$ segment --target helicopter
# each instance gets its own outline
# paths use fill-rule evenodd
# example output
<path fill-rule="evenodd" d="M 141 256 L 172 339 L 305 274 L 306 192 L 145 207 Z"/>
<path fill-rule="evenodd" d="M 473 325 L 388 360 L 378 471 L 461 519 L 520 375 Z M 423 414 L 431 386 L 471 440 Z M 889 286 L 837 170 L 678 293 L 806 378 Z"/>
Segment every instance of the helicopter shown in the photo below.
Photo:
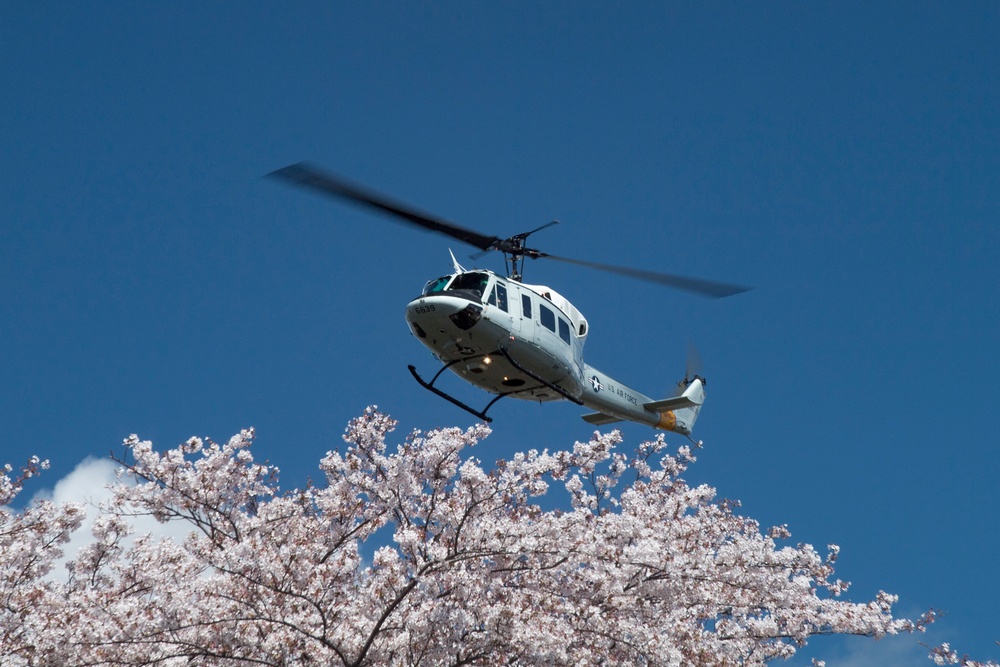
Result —
<path fill-rule="evenodd" d="M 548 286 L 525 283 L 522 279 L 525 259 L 548 259 L 627 276 L 711 298 L 725 297 L 748 291 L 749 287 L 556 256 L 525 245 L 528 237 L 559 222 L 555 220 L 533 230 L 505 238 L 485 235 L 436 217 L 302 161 L 271 172 L 269 176 L 379 212 L 407 224 L 449 236 L 481 250 L 477 257 L 496 250 L 504 256 L 505 276 L 486 269 L 465 269 L 450 250 L 453 272 L 427 282 L 420 294 L 406 305 L 405 318 L 413 335 L 443 364 L 430 381 L 424 379 L 411 364 L 408 369 L 419 385 L 487 423 L 492 421 L 487 411 L 504 397 L 542 402 L 567 400 L 592 410 L 581 417 L 593 426 L 631 421 L 690 437 L 706 396 L 706 379 L 689 371 L 672 397 L 655 400 L 613 378 L 583 361 L 583 350 L 590 328 L 587 319 L 569 300 Z M 436 384 L 446 369 L 469 383 L 495 396 L 479 411 L 441 389 Z"/>

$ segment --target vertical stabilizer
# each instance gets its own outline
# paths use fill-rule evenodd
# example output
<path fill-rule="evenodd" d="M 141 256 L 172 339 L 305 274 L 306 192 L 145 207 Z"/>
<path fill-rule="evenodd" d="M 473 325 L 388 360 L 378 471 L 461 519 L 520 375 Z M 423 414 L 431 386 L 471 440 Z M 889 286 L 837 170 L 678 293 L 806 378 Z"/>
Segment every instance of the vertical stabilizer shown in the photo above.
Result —
<path fill-rule="evenodd" d="M 690 407 L 681 409 L 676 412 L 677 420 L 677 431 L 685 435 L 690 435 L 692 431 L 699 414 L 706 395 L 705 388 L 705 380 L 697 375 L 681 395 L 692 401 L 695 405 Z"/>
<path fill-rule="evenodd" d="M 696 375 L 692 381 L 685 380 L 686 386 L 680 396 L 674 398 L 647 404 L 647 408 L 659 409 L 661 417 L 656 427 L 690 436 L 706 396 L 704 379 Z M 683 407 L 673 407 L 676 405 L 683 405 Z"/>

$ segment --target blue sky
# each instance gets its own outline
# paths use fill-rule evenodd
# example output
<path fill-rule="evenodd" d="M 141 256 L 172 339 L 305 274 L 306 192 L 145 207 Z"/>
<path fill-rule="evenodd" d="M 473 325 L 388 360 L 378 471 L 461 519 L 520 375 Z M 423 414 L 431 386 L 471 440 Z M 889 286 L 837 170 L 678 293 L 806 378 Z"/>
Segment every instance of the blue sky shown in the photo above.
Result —
<path fill-rule="evenodd" d="M 764 524 L 788 523 L 796 540 L 842 546 L 839 572 L 859 600 L 884 589 L 901 595 L 900 610 L 916 614 L 933 605 L 949 614 L 924 640 L 995 658 L 1000 638 L 996 418 L 1000 234 L 1000 10 L 995 3 L 781 3 L 759 4 L 459 3 L 105 3 L 98 6 L 9 2 L 0 7 L 0 320 L 0 459 L 16 463 L 35 453 L 52 460 L 51 485 L 88 456 L 103 456 L 133 431 L 165 448 L 196 434 L 221 440 L 251 424 L 258 429 L 257 455 L 281 466 L 286 487 L 302 485 L 354 415 L 376 403 L 409 429 L 469 424 L 471 418 L 416 386 L 405 369 L 409 362 L 428 374 L 436 364 L 407 331 L 402 310 L 426 280 L 448 271 L 450 245 L 463 262 L 472 250 L 261 177 L 274 169 L 305 158 L 483 233 L 507 235 L 561 220 L 531 240 L 553 254 L 754 285 L 751 293 L 713 302 L 562 264 L 528 263 L 526 280 L 551 285 L 573 301 L 591 322 L 587 361 L 649 395 L 663 395 L 682 374 L 689 340 L 699 348 L 710 395 L 695 434 L 707 443 L 688 479 L 712 484 Z M 495 432 L 478 453 L 486 462 L 529 447 L 567 447 L 591 433 L 577 406 L 501 401 L 493 410 Z M 849 661 L 859 648 L 817 640 L 812 652 Z M 455 380 L 448 386 L 472 402 L 488 399 Z M 629 444 L 653 434 L 641 426 L 624 427 Z M 500 269 L 498 257 L 469 263 Z"/>

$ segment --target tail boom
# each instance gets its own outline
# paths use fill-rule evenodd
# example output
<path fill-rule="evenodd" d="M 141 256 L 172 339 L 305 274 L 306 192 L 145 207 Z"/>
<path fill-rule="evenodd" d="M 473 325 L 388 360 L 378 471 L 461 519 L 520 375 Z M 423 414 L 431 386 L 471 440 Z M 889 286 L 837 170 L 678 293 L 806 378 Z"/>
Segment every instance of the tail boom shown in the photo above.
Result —
<path fill-rule="evenodd" d="M 685 390 L 679 395 L 669 399 L 654 400 L 622 384 L 587 364 L 586 371 L 588 387 L 580 397 L 584 405 L 597 411 L 583 416 L 584 420 L 597 426 L 625 420 L 646 424 L 654 428 L 671 431 L 690 436 L 705 398 L 705 380 L 697 376 L 692 380 L 686 380 L 681 383 Z"/>

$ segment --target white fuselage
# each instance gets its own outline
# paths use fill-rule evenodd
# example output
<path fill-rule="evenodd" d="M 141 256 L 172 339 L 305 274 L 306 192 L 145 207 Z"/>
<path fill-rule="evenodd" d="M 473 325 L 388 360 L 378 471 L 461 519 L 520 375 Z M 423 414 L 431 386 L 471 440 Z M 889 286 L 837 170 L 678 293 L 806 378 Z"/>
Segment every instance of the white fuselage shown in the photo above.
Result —
<path fill-rule="evenodd" d="M 406 318 L 414 335 L 447 367 L 466 381 L 491 393 L 527 400 L 548 401 L 569 398 L 603 414 L 665 428 L 664 415 L 643 406 L 653 400 L 583 363 L 583 349 L 589 326 L 582 314 L 563 297 L 547 287 L 520 283 L 483 270 L 456 273 L 430 282 L 422 294 L 407 305 Z"/>

